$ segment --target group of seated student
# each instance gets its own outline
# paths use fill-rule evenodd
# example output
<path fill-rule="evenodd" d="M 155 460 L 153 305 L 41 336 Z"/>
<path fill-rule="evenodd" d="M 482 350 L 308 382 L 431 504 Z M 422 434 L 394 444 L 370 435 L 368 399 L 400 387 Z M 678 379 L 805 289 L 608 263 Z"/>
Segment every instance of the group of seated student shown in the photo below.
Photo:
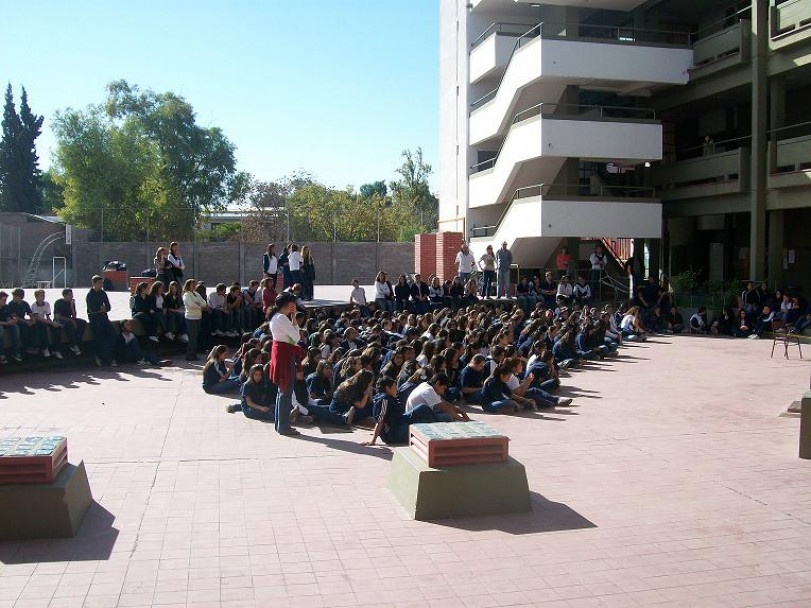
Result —
<path fill-rule="evenodd" d="M 765 282 L 756 287 L 750 280 L 739 298 L 740 306 L 736 313 L 726 307 L 718 321 L 718 332 L 744 338 L 757 339 L 765 332 L 772 332 L 776 321 L 790 333 L 802 334 L 805 330 L 811 328 L 811 307 L 808 301 L 798 293 L 785 290 L 777 290 L 772 293 Z"/>
<path fill-rule="evenodd" d="M 527 311 L 517 302 L 464 303 L 444 300 L 431 302 L 439 287 L 432 280 L 424 309 L 419 307 L 422 290 L 419 280 L 409 287 L 409 306 L 398 306 L 398 286 L 387 285 L 382 272 L 376 279 L 387 287 L 377 289 L 371 302 L 357 281 L 353 282 L 352 309 L 336 314 L 320 311 L 311 315 L 293 312 L 287 318 L 299 335 L 289 420 L 296 425 L 315 423 L 348 427 L 362 427 L 374 431 L 370 442 L 401 443 L 407 441 L 409 424 L 417 423 L 467 421 L 471 410 L 503 415 L 571 406 L 572 400 L 556 394 L 566 369 L 580 367 L 616 354 L 624 339 L 644 339 L 644 329 L 637 323 L 624 330 L 625 315 L 616 316 L 610 305 L 601 310 L 582 305 L 574 298 L 557 298 L 549 308 L 541 297 Z M 276 343 L 271 329 L 273 321 L 265 321 L 255 331 L 243 333 L 239 347 L 232 354 L 226 345 L 213 346 L 203 371 L 203 389 L 208 393 L 241 394 L 240 402 L 227 405 L 228 413 L 242 412 L 247 418 L 278 423 L 283 392 L 272 380 Z M 626 313 L 632 320 L 640 316 L 638 309 L 631 308 Z M 395 300 L 393 311 L 383 303 L 390 296 Z"/>

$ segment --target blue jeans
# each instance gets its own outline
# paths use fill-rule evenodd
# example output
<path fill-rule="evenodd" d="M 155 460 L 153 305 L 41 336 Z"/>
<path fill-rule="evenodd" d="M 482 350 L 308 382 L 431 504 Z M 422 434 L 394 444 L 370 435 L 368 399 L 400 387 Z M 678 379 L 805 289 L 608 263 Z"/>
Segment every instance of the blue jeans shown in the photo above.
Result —
<path fill-rule="evenodd" d="M 21 355 L 22 349 L 22 340 L 21 342 L 19 327 L 16 325 L 11 325 L 7 326 L 0 326 L 0 353 L 2 353 L 5 347 L 4 339 L 7 332 L 11 339 L 11 350 L 13 355 L 17 356 Z"/>
<path fill-rule="evenodd" d="M 493 283 L 495 282 L 495 271 L 488 270 L 484 270 L 483 273 L 482 291 L 481 292 L 482 297 L 486 297 L 490 295 Z"/>
<path fill-rule="evenodd" d="M 540 407 L 547 407 L 545 408 L 556 406 L 560 398 L 555 396 L 540 388 L 528 388 L 525 393 L 525 397 L 531 399 Z"/>
<path fill-rule="evenodd" d="M 511 400 L 506 399 L 504 400 L 494 401 L 488 404 L 483 402 L 482 408 L 485 412 L 496 413 L 503 407 L 508 407 L 512 406 Z"/>
<path fill-rule="evenodd" d="M 274 421 L 274 413 L 273 408 L 266 412 L 262 412 L 256 409 L 250 407 L 243 401 L 241 405 L 243 414 L 249 419 L 267 421 Z"/>
<path fill-rule="evenodd" d="M 204 387 L 205 392 L 211 394 L 220 394 L 232 391 L 238 389 L 241 384 L 239 378 L 233 376 L 224 381 L 208 387 Z"/>
<path fill-rule="evenodd" d="M 498 271 L 497 279 L 497 283 L 496 296 L 501 298 L 502 290 L 505 296 L 510 297 L 510 275 L 509 270 L 505 271 Z"/>
<path fill-rule="evenodd" d="M 409 438 L 409 428 L 411 424 L 422 423 L 431 423 L 437 421 L 437 417 L 431 407 L 425 404 L 420 404 L 409 413 L 398 417 L 390 426 L 381 433 L 381 439 L 387 444 L 400 444 L 407 443 Z"/>
<path fill-rule="evenodd" d="M 290 360 L 290 370 L 288 386 L 283 390 L 281 386 L 279 387 L 276 400 L 275 413 L 275 428 L 278 433 L 287 433 L 290 429 L 290 415 L 292 408 L 292 398 L 294 390 L 296 371 L 296 364 L 294 360 Z"/>
<path fill-rule="evenodd" d="M 461 280 L 463 285 L 466 285 L 469 280 L 472 273 L 465 273 L 459 272 L 459 276 Z"/>

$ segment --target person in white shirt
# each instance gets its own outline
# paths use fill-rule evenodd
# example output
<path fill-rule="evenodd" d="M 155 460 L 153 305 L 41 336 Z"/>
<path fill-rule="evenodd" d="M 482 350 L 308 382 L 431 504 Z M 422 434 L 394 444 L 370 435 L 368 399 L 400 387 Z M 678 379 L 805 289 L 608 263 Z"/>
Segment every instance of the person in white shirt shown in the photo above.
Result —
<path fill-rule="evenodd" d="M 387 280 L 387 275 L 381 270 L 376 277 L 374 286 L 375 290 L 375 303 L 378 309 L 389 312 L 394 312 L 394 294 L 392 286 Z"/>
<path fill-rule="evenodd" d="M 458 271 L 458 275 L 464 284 L 468 281 L 475 267 L 476 263 L 475 257 L 469 249 L 467 244 L 462 244 L 461 248 L 456 257 L 455 263 Z"/>
<path fill-rule="evenodd" d="M 299 363 L 305 353 L 297 345 L 300 339 L 300 331 L 295 322 L 296 305 L 294 295 L 287 293 L 282 293 L 277 299 L 273 309 L 269 328 L 273 338 L 269 375 L 271 380 L 278 388 L 275 410 L 275 427 L 278 434 L 294 436 L 300 434 L 290 426 L 290 416 L 293 405 L 293 393 Z"/>
<path fill-rule="evenodd" d="M 225 308 L 227 286 L 221 283 L 216 286 L 215 291 L 208 295 L 208 306 L 212 313 L 212 329 L 211 334 L 215 336 L 223 335 L 232 337 L 235 335 L 232 330 L 232 317 L 229 310 Z"/>
<path fill-rule="evenodd" d="M 557 287 L 556 302 L 560 305 L 567 305 L 571 302 L 573 293 L 573 287 L 569 279 L 568 275 L 563 275 Z"/>
<path fill-rule="evenodd" d="M 288 262 L 293 284 L 301 284 L 301 267 L 303 259 L 299 251 L 298 245 L 294 243 L 290 248 L 290 253 L 288 256 Z"/>
<path fill-rule="evenodd" d="M 51 304 L 45 301 L 45 290 L 39 289 L 34 292 L 35 301 L 31 306 L 32 313 L 36 322 L 36 326 L 41 335 L 40 342 L 43 356 L 47 357 L 52 355 L 58 359 L 62 359 L 63 357 L 59 349 L 61 339 L 61 326 L 51 319 Z M 51 327 L 60 329 L 60 331 L 55 332 L 56 337 L 49 331 Z"/>
<path fill-rule="evenodd" d="M 205 300 L 200 294 L 196 292 L 197 283 L 194 279 L 190 279 L 185 282 L 183 289 L 183 302 L 185 310 L 185 318 L 188 337 L 186 356 L 186 361 L 194 361 L 198 360 L 197 354 L 199 337 L 203 313 L 209 310 Z"/>
<path fill-rule="evenodd" d="M 591 288 L 592 294 L 596 294 L 600 295 L 599 287 L 607 264 L 607 257 L 602 246 L 598 244 L 589 259 L 591 266 L 591 271 L 590 275 L 591 283 Z"/>
<path fill-rule="evenodd" d="M 353 288 L 350 294 L 350 304 L 356 306 L 360 311 L 362 316 L 366 317 L 370 316 L 365 291 L 360 285 L 358 279 L 353 279 L 352 284 Z"/>
<path fill-rule="evenodd" d="M 449 377 L 443 373 L 437 373 L 430 380 L 419 385 L 412 391 L 406 402 L 406 414 L 411 413 L 417 406 L 424 404 L 431 407 L 440 422 L 450 422 L 456 420 L 471 420 L 464 411 L 443 399 L 444 395 L 449 383 Z"/>
<path fill-rule="evenodd" d="M 275 252 L 275 244 L 272 243 L 268 245 L 266 253 L 263 256 L 263 272 L 265 277 L 272 279 L 274 289 L 275 289 L 278 270 L 278 258 Z"/>
<path fill-rule="evenodd" d="M 169 265 L 166 272 L 167 276 L 171 271 L 172 277 L 166 277 L 170 280 L 174 280 L 181 284 L 183 284 L 185 266 L 182 258 L 180 254 L 179 245 L 177 242 L 171 242 L 169 250 L 169 254 L 167 258 Z"/>

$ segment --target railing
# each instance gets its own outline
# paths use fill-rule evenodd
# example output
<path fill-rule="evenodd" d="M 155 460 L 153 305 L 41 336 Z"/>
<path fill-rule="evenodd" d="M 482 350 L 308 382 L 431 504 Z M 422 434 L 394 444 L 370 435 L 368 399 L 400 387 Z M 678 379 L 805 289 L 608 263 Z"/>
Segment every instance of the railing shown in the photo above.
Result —
<path fill-rule="evenodd" d="M 578 40 L 590 40 L 609 41 L 621 43 L 661 43 L 679 46 L 689 46 L 691 42 L 690 34 L 686 32 L 671 31 L 650 29 L 639 29 L 631 27 L 594 25 L 588 24 L 574 24 L 578 32 L 577 36 L 561 35 L 561 31 L 568 29 L 571 24 L 559 22 L 541 22 L 519 36 L 511 52 L 507 65 L 511 62 L 512 58 L 521 47 L 539 37 Z M 494 98 L 500 88 L 507 71 L 506 69 L 497 86 L 493 89 L 471 103 L 470 107 L 474 110 Z"/>
<path fill-rule="evenodd" d="M 694 57 L 694 63 L 697 69 L 715 62 L 724 58 L 746 50 L 749 30 L 748 21 L 741 20 L 731 26 L 700 39 L 693 43 Z"/>
<path fill-rule="evenodd" d="M 811 164 L 811 121 L 807 121 L 773 129 L 767 132 L 770 136 L 769 147 L 770 169 L 772 173 L 789 173 L 808 169 Z"/>
<path fill-rule="evenodd" d="M 780 141 L 778 140 L 807 135 L 811 135 L 811 121 L 807 121 L 768 130 L 767 133 L 771 136 L 777 135 L 777 137 L 770 137 L 770 139 Z"/>
<path fill-rule="evenodd" d="M 676 157 L 677 161 L 686 160 L 728 151 L 736 150 L 746 145 L 751 139 L 751 135 L 744 135 L 744 136 L 709 142 L 687 148 L 682 149 L 676 152 Z"/>
<path fill-rule="evenodd" d="M 775 38 L 789 34 L 798 29 L 811 25 L 811 1 L 807 0 L 788 0 L 772 7 L 771 22 L 772 26 L 771 37 Z"/>
<path fill-rule="evenodd" d="M 655 198 L 655 188 L 645 187 L 600 186 L 599 191 L 595 193 L 593 188 L 587 185 L 575 184 L 537 184 L 519 188 L 514 191 L 513 195 L 505 207 L 496 223 L 492 225 L 482 226 L 471 226 L 470 233 L 471 238 L 494 236 L 514 201 L 535 196 L 544 196 L 604 198 Z"/>
<path fill-rule="evenodd" d="M 471 50 L 472 50 L 482 43 L 491 34 L 498 34 L 508 36 L 519 36 L 525 33 L 528 24 L 508 23 L 503 23 L 493 22 L 471 43 Z"/>
<path fill-rule="evenodd" d="M 749 19 L 751 14 L 751 3 L 731 14 L 724 16 L 710 23 L 690 34 L 690 43 L 694 44 L 700 40 L 707 38 L 735 26 L 741 20 Z"/>
<path fill-rule="evenodd" d="M 541 103 L 516 113 L 510 124 L 514 125 L 534 117 L 542 115 L 557 119 L 569 119 L 578 118 L 582 120 L 634 120 L 638 121 L 645 120 L 649 121 L 656 120 L 656 113 L 653 109 L 615 106 L 598 106 L 586 104 Z M 494 167 L 500 155 L 501 149 L 494 157 L 470 166 L 471 175 Z M 573 112 L 565 111 L 572 109 L 578 110 Z M 565 110 L 563 112 L 557 111 L 561 109 Z"/>

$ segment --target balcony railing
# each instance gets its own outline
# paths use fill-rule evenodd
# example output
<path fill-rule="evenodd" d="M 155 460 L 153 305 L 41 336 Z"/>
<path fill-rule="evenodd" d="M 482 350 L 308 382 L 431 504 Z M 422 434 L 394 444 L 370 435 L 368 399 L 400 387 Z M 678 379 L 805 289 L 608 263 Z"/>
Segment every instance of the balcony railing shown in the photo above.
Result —
<path fill-rule="evenodd" d="M 774 129 L 769 132 L 770 138 L 769 147 L 770 171 L 772 176 L 777 176 L 804 171 L 811 169 L 811 121 L 807 121 Z M 774 180 L 774 185 L 782 184 L 784 180 Z M 790 182 L 782 185 L 791 185 Z"/>
<path fill-rule="evenodd" d="M 650 187 L 599 186 L 595 188 L 588 185 L 576 184 L 537 184 L 516 189 L 497 222 L 493 225 L 481 226 L 472 226 L 470 230 L 472 238 L 494 236 L 514 201 L 537 196 L 575 199 L 588 198 L 621 199 L 633 199 L 638 200 L 655 198 L 655 189 Z"/>
<path fill-rule="evenodd" d="M 538 38 L 607 42 L 623 44 L 663 44 L 675 46 L 689 46 L 691 42 L 691 34 L 685 32 L 649 29 L 639 29 L 632 27 L 624 27 L 583 24 L 575 24 L 577 29 L 576 35 L 572 35 L 566 31 L 571 24 L 556 22 L 541 22 L 517 37 L 510 59 L 520 48 Z M 506 72 L 497 86 L 470 104 L 471 109 L 475 109 L 493 99 L 497 94 Z M 478 38 L 475 44 L 482 42 Z"/>
<path fill-rule="evenodd" d="M 699 68 L 749 49 L 747 43 L 750 31 L 750 22 L 742 20 L 727 28 L 696 41 L 693 45 L 695 67 Z"/>
<path fill-rule="evenodd" d="M 771 13 L 770 17 L 771 25 L 771 35 L 773 39 L 787 36 L 799 30 L 811 26 L 811 0 L 786 0 L 771 7 Z"/>
<path fill-rule="evenodd" d="M 541 103 L 521 111 L 514 116 L 511 124 L 514 125 L 540 115 L 549 118 L 575 120 L 652 122 L 656 120 L 656 114 L 653 109 L 616 106 L 600 106 L 585 104 Z M 471 174 L 480 172 L 494 167 L 497 162 L 500 152 L 493 157 L 470 166 Z"/>
<path fill-rule="evenodd" d="M 471 43 L 471 51 L 479 45 L 491 35 L 495 34 L 513 37 L 518 37 L 526 33 L 528 24 L 508 23 L 499 23 L 493 22 Z"/>
<path fill-rule="evenodd" d="M 748 185 L 749 177 L 750 151 L 749 147 L 740 147 L 733 150 L 709 153 L 699 157 L 681 161 L 671 164 L 654 166 L 650 171 L 650 183 L 656 186 L 659 196 L 664 199 L 674 199 L 725 194 L 740 192 Z"/>

